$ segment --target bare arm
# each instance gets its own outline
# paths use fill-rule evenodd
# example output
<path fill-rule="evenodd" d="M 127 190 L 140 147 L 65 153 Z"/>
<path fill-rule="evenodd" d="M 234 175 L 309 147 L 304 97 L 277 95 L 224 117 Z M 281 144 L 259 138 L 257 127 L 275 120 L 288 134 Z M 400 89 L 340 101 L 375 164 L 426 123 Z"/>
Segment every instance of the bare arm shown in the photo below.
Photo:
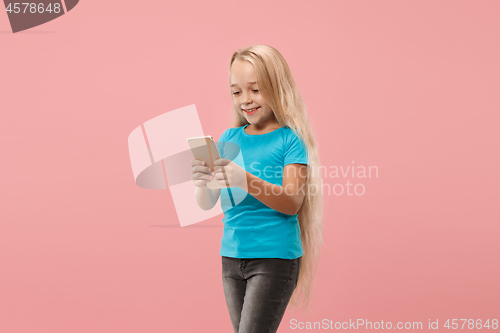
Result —
<path fill-rule="evenodd" d="M 206 187 L 205 188 L 201 187 L 196 187 L 195 192 L 195 196 L 197 204 L 204 210 L 209 210 L 213 208 L 217 202 L 220 195 L 220 189 L 210 189 Z"/>
<path fill-rule="evenodd" d="M 200 208 L 204 210 L 209 210 L 213 208 L 217 202 L 220 195 L 220 189 L 211 189 L 207 188 L 206 183 L 211 181 L 213 179 L 212 170 L 206 166 L 204 162 L 196 159 L 191 162 L 191 173 L 193 182 L 196 187 L 195 190 L 195 199 Z"/>
<path fill-rule="evenodd" d="M 301 164 L 290 164 L 285 166 L 283 173 L 283 177 L 282 186 L 277 185 L 267 182 L 248 172 L 246 174 L 248 188 L 247 192 L 267 206 L 281 213 L 289 215 L 296 215 L 301 206 L 305 196 L 305 188 L 307 180 L 307 165 Z"/>
<path fill-rule="evenodd" d="M 283 174 L 282 186 L 272 184 L 248 172 L 232 161 L 225 159 L 214 160 L 215 170 L 214 175 L 218 183 L 222 185 L 227 184 L 231 187 L 237 187 L 241 188 L 270 208 L 287 215 L 295 215 L 300 208 L 304 199 L 307 182 L 307 170 L 308 166 L 305 164 L 289 164 L 284 167 Z"/>

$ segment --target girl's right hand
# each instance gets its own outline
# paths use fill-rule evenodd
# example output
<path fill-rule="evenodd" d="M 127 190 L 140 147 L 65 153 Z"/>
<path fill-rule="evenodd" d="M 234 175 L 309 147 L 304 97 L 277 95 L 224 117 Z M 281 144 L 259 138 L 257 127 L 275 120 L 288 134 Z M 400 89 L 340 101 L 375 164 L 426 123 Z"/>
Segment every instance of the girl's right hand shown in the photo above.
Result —
<path fill-rule="evenodd" d="M 213 170 L 212 170 L 208 167 L 207 167 L 203 161 L 198 159 L 194 159 L 196 160 L 192 160 L 191 165 L 192 166 L 191 171 L 191 175 L 194 185 L 201 188 L 207 188 L 206 184 L 212 180 L 214 176 L 213 175 Z"/>

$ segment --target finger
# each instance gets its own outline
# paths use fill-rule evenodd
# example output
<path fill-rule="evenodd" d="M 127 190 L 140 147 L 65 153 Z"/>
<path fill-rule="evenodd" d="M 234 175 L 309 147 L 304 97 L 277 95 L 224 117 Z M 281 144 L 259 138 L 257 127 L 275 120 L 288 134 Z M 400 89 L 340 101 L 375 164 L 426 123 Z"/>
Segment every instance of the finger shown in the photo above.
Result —
<path fill-rule="evenodd" d="M 221 172 L 217 172 L 219 173 L 214 173 L 214 177 L 218 180 L 222 180 L 227 179 L 226 174 Z"/>
<path fill-rule="evenodd" d="M 214 161 L 214 165 L 223 166 L 224 166 L 230 163 L 232 161 L 225 159 L 221 159 L 223 158 L 219 159 L 218 159 Z"/>
<path fill-rule="evenodd" d="M 203 160 L 197 159 L 195 159 L 191 161 L 191 166 L 192 166 L 203 165 L 201 166 L 205 165 L 205 162 Z"/>
<path fill-rule="evenodd" d="M 217 180 L 217 183 L 220 185 L 226 186 L 227 187 L 229 185 L 227 181 L 225 180 Z"/>
<path fill-rule="evenodd" d="M 225 168 L 228 166 L 223 166 L 219 165 L 215 166 L 214 164 L 214 171 L 223 172 L 225 172 Z"/>
<path fill-rule="evenodd" d="M 195 176 L 197 175 L 201 177 L 204 176 L 208 176 L 213 177 L 215 176 L 211 173 L 210 173 L 197 172 L 192 175 Z"/>
<path fill-rule="evenodd" d="M 212 173 L 213 170 L 208 167 L 202 166 L 195 166 L 192 168 L 192 172 L 197 172 Z"/>
<path fill-rule="evenodd" d="M 214 176 L 210 175 L 211 174 L 196 173 L 192 175 L 192 180 L 208 180 L 208 181 L 212 180 Z"/>
<path fill-rule="evenodd" d="M 212 174 L 215 176 L 220 174 L 224 175 L 225 174 L 224 170 L 218 169 L 219 170 L 215 170 Z"/>

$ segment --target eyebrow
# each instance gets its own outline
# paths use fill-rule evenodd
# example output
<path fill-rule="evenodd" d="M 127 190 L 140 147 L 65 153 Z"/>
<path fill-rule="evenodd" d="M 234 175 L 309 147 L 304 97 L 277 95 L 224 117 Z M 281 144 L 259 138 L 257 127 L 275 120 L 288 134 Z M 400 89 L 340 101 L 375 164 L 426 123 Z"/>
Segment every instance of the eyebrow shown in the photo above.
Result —
<path fill-rule="evenodd" d="M 256 82 L 248 82 L 249 85 L 258 83 Z M 233 84 L 229 87 L 233 87 L 238 85 L 237 84 Z"/>

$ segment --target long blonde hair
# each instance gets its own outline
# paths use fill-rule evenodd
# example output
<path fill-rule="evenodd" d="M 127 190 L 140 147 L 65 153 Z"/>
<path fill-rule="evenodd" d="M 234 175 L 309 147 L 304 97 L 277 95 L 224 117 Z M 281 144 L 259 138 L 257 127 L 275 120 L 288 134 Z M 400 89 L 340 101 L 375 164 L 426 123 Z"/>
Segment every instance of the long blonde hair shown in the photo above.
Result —
<path fill-rule="evenodd" d="M 253 65 L 260 93 L 273 112 L 279 124 L 283 126 L 288 126 L 306 145 L 308 154 L 307 183 L 304 201 L 298 213 L 298 217 L 304 254 L 301 261 L 301 268 L 297 285 L 289 304 L 298 308 L 307 307 L 312 295 L 312 290 L 315 284 L 315 274 L 322 244 L 323 212 L 322 183 L 319 169 L 320 163 L 318 150 L 310 123 L 308 119 L 305 105 L 286 61 L 279 51 L 269 45 L 254 45 L 236 51 L 231 58 L 229 69 L 229 75 L 234 61 L 238 59 L 248 61 Z M 248 124 L 247 120 L 240 114 L 238 109 L 233 105 L 233 116 L 231 127 L 239 127 Z"/>

